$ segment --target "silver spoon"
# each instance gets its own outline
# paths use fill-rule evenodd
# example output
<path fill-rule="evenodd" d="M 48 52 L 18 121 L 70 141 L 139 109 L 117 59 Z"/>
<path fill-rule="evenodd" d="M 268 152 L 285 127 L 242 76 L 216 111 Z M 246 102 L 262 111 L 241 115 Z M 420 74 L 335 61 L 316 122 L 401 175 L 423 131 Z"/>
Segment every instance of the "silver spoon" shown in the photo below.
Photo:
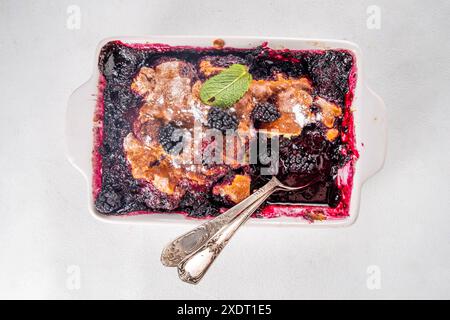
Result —
<path fill-rule="evenodd" d="M 178 272 L 180 279 L 186 282 L 194 284 L 198 283 L 203 277 L 209 268 L 234 234 L 249 218 L 258 207 L 274 192 L 279 190 L 288 191 L 300 190 L 307 187 L 317 181 L 317 178 L 310 181 L 306 184 L 298 187 L 290 187 L 283 184 L 274 176 L 270 181 L 243 201 L 230 209 L 222 215 L 208 222 L 188 233 L 176 239 L 175 242 L 180 243 L 185 243 L 187 239 L 194 238 L 195 240 L 190 242 L 192 245 L 185 252 L 189 251 L 178 265 Z M 213 228 L 204 233 L 201 239 L 192 235 L 192 231 L 197 236 L 198 229 L 208 223 L 217 220 L 220 222 Z M 214 230 L 218 230 L 214 233 L 209 231 Z M 225 216 L 222 220 L 218 218 Z M 182 253 L 178 258 L 183 255 Z"/>
<path fill-rule="evenodd" d="M 171 267 L 176 267 L 187 257 L 195 251 L 202 247 L 210 238 L 225 226 L 226 226 L 239 215 L 248 207 L 257 200 L 259 195 L 264 192 L 265 188 L 269 188 L 272 184 L 268 183 L 267 184 L 245 199 L 222 214 L 215 218 L 207 221 L 195 228 L 180 236 L 168 244 L 163 250 L 161 256 L 161 261 L 164 266 Z"/>

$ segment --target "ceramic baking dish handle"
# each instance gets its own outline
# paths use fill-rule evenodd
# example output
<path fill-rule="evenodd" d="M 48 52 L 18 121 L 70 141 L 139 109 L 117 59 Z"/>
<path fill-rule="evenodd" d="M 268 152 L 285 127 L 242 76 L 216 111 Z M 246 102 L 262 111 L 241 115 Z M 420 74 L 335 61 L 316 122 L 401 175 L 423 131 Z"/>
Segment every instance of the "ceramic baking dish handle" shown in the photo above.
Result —
<path fill-rule="evenodd" d="M 66 140 L 67 154 L 70 161 L 83 175 L 88 182 L 89 178 L 86 175 L 91 173 L 91 166 L 93 138 L 93 133 L 92 128 L 94 111 L 96 103 L 96 86 L 95 82 L 92 78 L 73 92 L 69 99 L 66 115 Z"/>
<path fill-rule="evenodd" d="M 373 91 L 369 87 L 364 87 L 364 105 L 360 108 L 364 108 L 363 121 L 359 124 L 365 126 L 361 128 L 362 136 L 361 143 L 359 146 L 363 158 L 364 167 L 362 171 L 362 181 L 366 180 L 372 176 L 383 167 L 386 153 L 387 141 L 387 125 L 385 104 L 381 98 Z"/>

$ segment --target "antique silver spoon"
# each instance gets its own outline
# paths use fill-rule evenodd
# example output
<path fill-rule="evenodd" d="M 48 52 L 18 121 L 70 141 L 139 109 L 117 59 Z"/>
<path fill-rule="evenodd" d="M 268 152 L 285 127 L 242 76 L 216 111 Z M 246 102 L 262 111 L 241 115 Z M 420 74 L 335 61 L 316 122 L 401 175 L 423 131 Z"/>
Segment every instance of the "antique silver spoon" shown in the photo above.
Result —
<path fill-rule="evenodd" d="M 161 261 L 164 266 L 171 267 L 176 267 L 187 257 L 195 251 L 202 247 L 210 238 L 225 226 L 226 226 L 239 215 L 248 207 L 257 200 L 265 189 L 271 187 L 270 183 L 267 184 L 245 199 L 222 214 L 215 218 L 207 221 L 195 228 L 180 236 L 168 244 L 163 250 L 161 256 Z"/>
<path fill-rule="evenodd" d="M 310 181 L 306 184 L 296 187 L 287 186 L 281 183 L 275 176 L 268 183 L 241 202 L 216 218 L 206 222 L 193 230 L 179 237 L 168 245 L 163 251 L 161 258 L 162 263 L 167 266 L 178 266 L 179 277 L 186 282 L 195 284 L 200 281 L 210 266 L 240 226 L 244 224 L 258 207 L 274 192 L 279 190 L 288 191 L 300 190 L 309 186 L 318 180 L 317 178 Z"/>

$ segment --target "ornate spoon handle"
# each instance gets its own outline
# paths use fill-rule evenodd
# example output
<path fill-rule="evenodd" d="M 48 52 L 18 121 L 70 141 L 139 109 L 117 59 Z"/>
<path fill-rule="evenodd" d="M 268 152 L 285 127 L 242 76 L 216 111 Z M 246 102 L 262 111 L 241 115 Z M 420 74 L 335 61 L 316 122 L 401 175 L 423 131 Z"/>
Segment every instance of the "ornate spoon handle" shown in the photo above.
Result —
<path fill-rule="evenodd" d="M 167 245 L 163 250 L 161 256 L 161 261 L 163 265 L 170 267 L 175 267 L 180 263 L 188 256 L 200 248 L 215 234 L 223 227 L 227 225 L 251 204 L 260 198 L 265 191 L 280 183 L 274 178 L 264 186 L 256 191 L 250 196 L 221 215 L 211 220 L 207 221 L 194 229 L 182 235 Z"/>
<path fill-rule="evenodd" d="M 220 230 L 207 241 L 207 243 L 190 255 L 178 265 L 178 272 L 180 279 L 188 283 L 197 284 L 202 278 L 212 264 L 234 234 L 238 229 L 252 214 L 280 185 L 279 181 L 275 178 L 272 178 L 266 185 L 259 189 L 250 197 L 253 201 L 246 209 L 229 224 Z"/>

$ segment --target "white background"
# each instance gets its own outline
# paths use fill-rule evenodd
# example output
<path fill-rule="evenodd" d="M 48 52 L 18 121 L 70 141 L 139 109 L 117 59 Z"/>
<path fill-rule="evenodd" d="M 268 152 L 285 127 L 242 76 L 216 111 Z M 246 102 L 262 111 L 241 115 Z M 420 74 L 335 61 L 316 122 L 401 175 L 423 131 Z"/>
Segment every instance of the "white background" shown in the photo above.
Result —
<path fill-rule="evenodd" d="M 229 1 L 0 1 L 0 298 L 237 298 L 450 298 L 450 217 L 449 203 L 450 58 L 450 3 L 443 1 Z M 385 168 L 365 185 L 362 195 L 360 217 L 356 224 L 347 229 L 243 228 L 232 241 L 201 284 L 193 286 L 180 282 L 174 269 L 163 268 L 159 261 L 161 247 L 187 229 L 181 226 L 129 226 L 104 224 L 93 219 L 87 210 L 85 180 L 66 160 L 64 145 L 64 118 L 67 100 L 72 91 L 90 77 L 96 45 L 103 38 L 118 35 L 142 35 L 146 34 L 228 35 L 308 37 L 346 39 L 358 43 L 364 52 L 367 83 L 383 97 L 388 108 L 389 128 L 389 144 Z M 67 7 L 73 3 L 81 8 L 81 29 L 72 31 L 66 27 Z M 367 7 L 374 4 L 381 8 L 381 30 L 370 30 L 366 27 Z M 381 288 L 373 291 L 367 287 L 367 267 L 377 265 L 381 272 Z M 68 268 L 72 265 L 79 266 L 81 273 L 80 289 L 71 290 L 67 285 Z"/>

